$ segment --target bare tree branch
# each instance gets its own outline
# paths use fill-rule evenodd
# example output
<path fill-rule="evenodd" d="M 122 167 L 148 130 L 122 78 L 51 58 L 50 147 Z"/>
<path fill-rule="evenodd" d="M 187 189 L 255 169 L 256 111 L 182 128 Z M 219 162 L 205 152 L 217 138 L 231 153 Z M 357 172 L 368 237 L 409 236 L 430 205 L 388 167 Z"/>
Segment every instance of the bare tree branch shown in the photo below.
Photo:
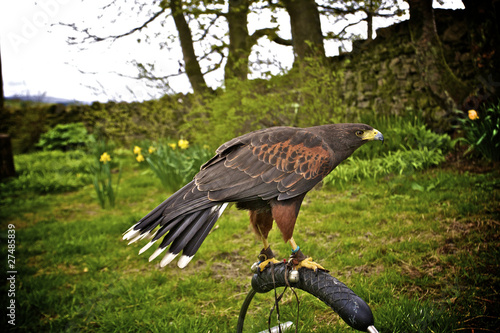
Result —
<path fill-rule="evenodd" d="M 326 5 L 318 5 L 318 9 L 319 9 L 321 13 L 327 13 L 331 14 L 340 15 L 354 14 L 361 10 L 358 5 L 358 7 L 351 6 L 346 8 L 342 8 L 334 7 Z"/>
<path fill-rule="evenodd" d="M 288 46 L 292 46 L 292 40 L 288 40 L 280 37 L 277 34 L 278 27 L 274 27 L 276 28 L 265 28 L 256 30 L 251 36 L 249 36 L 251 45 L 255 45 L 260 38 L 266 36 L 272 41 L 278 44 Z"/>
<path fill-rule="evenodd" d="M 332 39 L 336 40 L 343 41 L 351 40 L 353 38 L 349 37 L 345 37 L 345 36 L 347 33 L 346 29 L 348 29 L 348 28 L 356 25 L 364 21 L 364 19 L 360 19 L 359 21 L 350 23 L 343 27 L 341 31 L 339 33 L 335 34 L 332 32 L 333 33 L 328 33 L 326 36 L 327 39 Z"/>
<path fill-rule="evenodd" d="M 71 28 L 75 31 L 80 32 L 86 34 L 86 37 L 83 38 L 82 42 L 89 40 L 92 42 L 99 42 L 107 40 L 111 40 L 114 41 L 120 38 L 130 35 L 147 27 L 148 24 L 152 22 L 166 12 L 167 8 L 163 8 L 157 12 L 151 17 L 147 20 L 141 25 L 132 29 L 129 31 L 122 34 L 103 37 L 95 35 L 89 32 L 89 29 L 87 28 L 81 30 L 73 23 L 67 23 L 59 22 L 58 25 L 66 26 Z M 73 45 L 81 43 L 77 42 L 75 37 L 68 37 L 68 44 Z"/>
<path fill-rule="evenodd" d="M 280 45 L 288 46 L 292 46 L 293 45 L 293 41 L 290 39 L 285 39 L 276 35 L 271 39 L 271 40 L 276 43 Z"/>
<path fill-rule="evenodd" d="M 207 27 L 203 29 L 202 28 L 203 33 L 200 37 L 195 40 L 192 41 L 197 42 L 198 42 L 206 38 L 209 33 L 210 28 L 214 26 L 216 22 L 221 16 L 222 15 L 217 15 L 214 19 L 210 20 Z"/>

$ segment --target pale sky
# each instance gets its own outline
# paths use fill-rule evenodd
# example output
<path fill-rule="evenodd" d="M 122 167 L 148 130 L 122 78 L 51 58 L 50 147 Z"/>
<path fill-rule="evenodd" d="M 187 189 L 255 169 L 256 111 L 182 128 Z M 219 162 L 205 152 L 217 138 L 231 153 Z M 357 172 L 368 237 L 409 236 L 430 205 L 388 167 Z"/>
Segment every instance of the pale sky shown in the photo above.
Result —
<path fill-rule="evenodd" d="M 154 63 L 157 70 L 163 75 L 177 73 L 181 51 L 177 40 L 167 40 L 168 33 L 176 33 L 173 22 L 167 21 L 165 27 L 161 27 L 159 22 L 154 22 L 148 30 L 151 36 L 153 31 L 164 31 L 163 36 L 151 37 L 151 43 L 137 42 L 138 37 L 144 41 L 146 34 L 140 33 L 111 42 L 89 43 L 82 45 L 67 45 L 67 37 L 75 34 L 70 28 L 58 25 L 58 23 L 74 23 L 79 27 L 93 27 L 98 35 L 102 36 L 122 33 L 142 24 L 150 11 L 157 11 L 156 7 L 145 7 L 140 11 L 129 10 L 130 14 L 124 12 L 119 16 L 115 16 L 119 9 L 110 7 L 104 17 L 98 18 L 103 13 L 102 6 L 109 2 L 98 0 L 77 1 L 73 0 L 0 0 L 0 42 L 5 96 L 23 95 L 38 96 L 42 95 L 80 101 L 105 101 L 110 100 L 123 101 L 144 100 L 160 97 L 165 91 L 152 88 L 137 80 L 127 78 L 117 74 L 136 76 L 138 71 L 130 62 L 134 60 L 145 63 Z M 267 39 L 263 38 L 251 57 L 255 57 L 256 50 L 265 55 L 273 65 L 279 62 L 281 67 L 290 68 L 293 60 L 291 48 L 273 45 Z M 250 33 L 257 28 L 280 26 L 280 37 L 290 38 L 289 17 L 285 14 L 279 16 L 277 24 L 272 24 L 268 15 L 253 15 L 249 17 L 249 27 Z M 187 78 L 183 75 L 170 80 L 174 92 L 189 92 L 190 88 Z M 219 70 L 206 76 L 207 83 L 214 88 L 222 85 L 223 71 Z M 463 8 L 461 0 L 446 0 L 445 8 Z M 329 57 L 338 53 L 338 45 L 326 44 L 326 50 Z M 280 70 L 275 66 L 268 67 L 264 66 L 263 70 L 270 70 L 274 75 Z M 375 23 L 376 27 L 390 25 L 379 18 Z M 366 25 L 355 28 L 361 33 L 365 33 Z M 167 48 L 160 49 L 159 43 L 168 41 Z M 253 77 L 261 75 L 256 70 Z M 323 26 L 330 23 L 323 21 Z M 440 6 L 436 3 L 435 8 Z"/>

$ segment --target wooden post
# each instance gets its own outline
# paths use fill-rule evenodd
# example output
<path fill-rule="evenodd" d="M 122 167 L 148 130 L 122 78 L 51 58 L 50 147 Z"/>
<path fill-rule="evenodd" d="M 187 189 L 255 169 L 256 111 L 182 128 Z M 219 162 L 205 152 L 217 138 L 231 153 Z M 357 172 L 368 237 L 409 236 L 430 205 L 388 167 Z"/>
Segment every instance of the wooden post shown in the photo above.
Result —
<path fill-rule="evenodd" d="M 0 134 L 0 180 L 11 177 L 15 177 L 16 175 L 14 164 L 12 149 L 11 140 L 10 136 L 7 134 Z"/>

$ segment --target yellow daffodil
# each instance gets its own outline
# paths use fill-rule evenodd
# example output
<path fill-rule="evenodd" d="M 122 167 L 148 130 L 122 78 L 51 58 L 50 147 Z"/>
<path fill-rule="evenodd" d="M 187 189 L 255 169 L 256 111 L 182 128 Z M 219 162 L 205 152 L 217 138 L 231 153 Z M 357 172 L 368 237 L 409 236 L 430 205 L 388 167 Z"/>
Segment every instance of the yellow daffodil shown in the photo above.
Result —
<path fill-rule="evenodd" d="M 173 150 L 175 150 L 177 146 L 176 143 L 172 143 L 168 144 Z"/>
<path fill-rule="evenodd" d="M 141 148 L 139 146 L 135 146 L 133 150 L 133 153 L 136 154 L 140 155 L 141 153 Z"/>
<path fill-rule="evenodd" d="M 100 160 L 98 160 L 104 164 L 106 164 L 106 163 L 111 161 L 111 159 L 110 155 L 106 152 L 105 152 L 100 156 Z"/>
<path fill-rule="evenodd" d="M 189 141 L 182 139 L 181 138 L 178 142 L 178 146 L 182 149 L 187 149 L 189 146 Z"/>
<path fill-rule="evenodd" d="M 152 146 L 150 146 L 148 150 L 149 154 L 153 154 L 156 150 L 156 148 Z"/>
<path fill-rule="evenodd" d="M 144 161 L 145 160 L 142 154 L 139 153 L 136 158 L 137 162 L 139 162 L 139 163 Z"/>
<path fill-rule="evenodd" d="M 470 120 L 474 120 L 479 119 L 479 117 L 476 111 L 472 109 L 468 111 L 468 116 Z"/>

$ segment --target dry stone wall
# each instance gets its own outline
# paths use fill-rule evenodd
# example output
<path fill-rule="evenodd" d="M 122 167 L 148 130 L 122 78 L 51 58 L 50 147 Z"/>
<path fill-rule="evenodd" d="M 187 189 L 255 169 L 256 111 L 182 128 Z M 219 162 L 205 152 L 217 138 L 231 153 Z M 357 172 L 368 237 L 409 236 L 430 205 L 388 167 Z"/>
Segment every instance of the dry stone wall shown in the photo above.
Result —
<path fill-rule="evenodd" d="M 358 41 L 354 43 L 352 52 L 335 57 L 331 59 L 334 70 L 339 71 L 342 78 L 338 88 L 344 104 L 348 106 L 348 112 L 352 113 L 361 110 L 371 110 L 375 112 L 389 115 L 399 115 L 410 109 L 421 111 L 428 122 L 434 122 L 439 123 L 445 113 L 427 91 L 424 83 L 421 78 L 426 73 L 421 73 L 416 62 L 415 50 L 411 42 L 407 21 L 377 31 L 377 38 L 371 42 L 363 41 Z M 481 74 L 474 54 L 478 52 L 471 45 L 469 26 L 464 17 L 464 11 L 440 11 L 436 16 L 438 30 L 444 49 L 446 59 L 449 66 L 456 75 L 470 85 L 473 93 L 475 81 L 488 81 L 487 74 Z"/>

